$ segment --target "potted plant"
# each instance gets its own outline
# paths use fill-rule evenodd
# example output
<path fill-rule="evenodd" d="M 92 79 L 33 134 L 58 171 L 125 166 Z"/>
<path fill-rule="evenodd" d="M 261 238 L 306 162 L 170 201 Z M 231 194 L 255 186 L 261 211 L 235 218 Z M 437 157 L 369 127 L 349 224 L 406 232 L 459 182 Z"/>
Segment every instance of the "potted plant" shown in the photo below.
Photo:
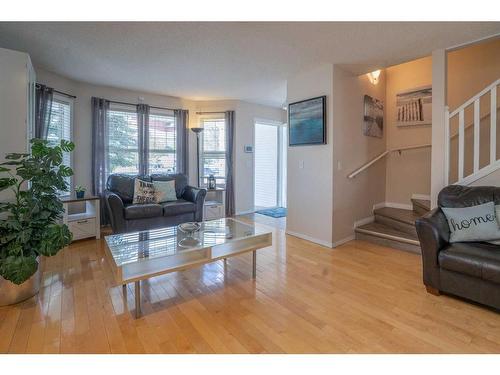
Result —
<path fill-rule="evenodd" d="M 76 185 L 75 190 L 77 200 L 78 199 L 83 199 L 85 194 L 86 188 L 81 186 L 82 185 Z"/>
<path fill-rule="evenodd" d="M 0 306 L 19 302 L 34 295 L 39 291 L 41 275 L 39 265 L 42 256 L 52 256 L 71 242 L 72 235 L 67 226 L 59 223 L 63 212 L 63 206 L 57 195 L 58 191 L 68 191 L 68 185 L 65 178 L 74 174 L 70 167 L 62 165 L 63 153 L 74 150 L 74 144 L 64 140 L 54 147 L 50 147 L 47 140 L 33 139 L 31 143 L 31 154 L 11 153 L 6 155 L 6 162 L 0 164 L 0 175 L 5 175 L 0 180 L 0 191 L 10 189 L 13 193 L 13 199 L 0 201 Z"/>

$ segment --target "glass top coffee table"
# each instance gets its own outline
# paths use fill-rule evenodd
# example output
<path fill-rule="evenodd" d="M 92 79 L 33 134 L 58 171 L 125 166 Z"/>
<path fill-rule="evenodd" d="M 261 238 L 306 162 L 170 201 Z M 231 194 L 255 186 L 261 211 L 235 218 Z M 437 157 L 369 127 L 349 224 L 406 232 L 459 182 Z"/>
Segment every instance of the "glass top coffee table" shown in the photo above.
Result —
<path fill-rule="evenodd" d="M 184 231 L 175 226 L 106 236 L 106 254 L 112 269 L 116 283 L 123 286 L 126 293 L 126 283 L 135 282 L 135 313 L 137 318 L 141 315 L 140 300 L 140 281 L 146 279 L 168 273 L 190 268 L 252 251 L 253 255 L 253 278 L 256 278 L 256 250 L 272 245 L 272 232 L 267 230 L 229 218 L 202 222 L 200 230 L 193 232 Z"/>

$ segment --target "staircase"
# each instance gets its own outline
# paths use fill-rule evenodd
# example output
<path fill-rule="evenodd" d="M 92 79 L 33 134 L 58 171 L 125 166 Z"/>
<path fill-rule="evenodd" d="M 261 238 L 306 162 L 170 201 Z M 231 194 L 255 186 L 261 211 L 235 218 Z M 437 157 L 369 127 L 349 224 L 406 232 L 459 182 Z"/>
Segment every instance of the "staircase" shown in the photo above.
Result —
<path fill-rule="evenodd" d="M 477 180 L 499 169 L 500 169 L 500 160 L 497 160 L 497 122 L 499 109 L 497 98 L 497 89 L 500 84 L 500 79 L 498 79 L 451 112 L 448 107 L 445 107 L 445 145 L 444 149 L 445 163 L 445 186 L 451 183 L 455 184 L 468 185 Z M 472 171 L 466 171 L 466 129 L 473 126 L 473 143 L 472 148 L 473 162 Z M 481 142 L 481 122 L 489 117 L 489 129 L 482 130 L 488 130 L 486 139 Z M 489 151 L 487 161 L 480 161 L 481 148 Z M 471 124 L 466 124 L 466 110 L 471 110 L 473 119 Z M 452 141 L 456 141 L 458 150 L 456 155 L 451 155 L 451 147 Z M 453 168 L 457 170 L 457 175 L 452 181 L 450 172 Z M 458 130 L 453 130 L 453 123 L 458 123 Z M 487 104 L 482 112 L 481 105 Z"/>
<path fill-rule="evenodd" d="M 420 245 L 417 235 L 415 225 L 415 220 L 424 215 L 430 210 L 430 200 L 412 199 L 413 210 L 385 207 L 374 210 L 374 221 L 368 224 L 355 228 L 355 237 L 359 240 L 363 240 L 389 247 L 416 253 L 420 253 Z"/>

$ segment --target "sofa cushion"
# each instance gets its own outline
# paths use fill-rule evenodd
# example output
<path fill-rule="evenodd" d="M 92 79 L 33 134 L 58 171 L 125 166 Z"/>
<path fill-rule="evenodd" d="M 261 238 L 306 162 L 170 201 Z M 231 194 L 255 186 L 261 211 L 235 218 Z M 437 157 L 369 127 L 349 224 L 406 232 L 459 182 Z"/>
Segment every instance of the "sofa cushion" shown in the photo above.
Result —
<path fill-rule="evenodd" d="M 444 269 L 471 276 L 492 282 L 500 284 L 500 246 L 480 242 L 476 243 L 457 243 L 451 244 L 439 252 L 439 264 Z"/>
<path fill-rule="evenodd" d="M 179 200 L 182 196 L 186 187 L 188 186 L 187 176 L 182 174 L 152 174 L 150 177 L 152 181 L 168 181 L 175 180 L 175 185 L 176 195 Z"/>
<path fill-rule="evenodd" d="M 449 185 L 441 190 L 438 196 L 438 207 L 453 207 L 457 208 L 462 207 L 468 207 L 482 204 L 493 201 L 496 205 L 500 204 L 500 187 L 482 186 L 471 186 L 473 187 L 458 185 Z"/>
<path fill-rule="evenodd" d="M 125 207 L 124 210 L 124 215 L 126 219 L 131 220 L 148 218 L 155 217 L 159 217 L 163 216 L 163 207 L 159 204 L 133 204 Z"/>
<path fill-rule="evenodd" d="M 134 185 L 134 189 L 133 204 L 142 204 L 159 203 L 157 194 L 153 183 L 149 182 L 136 178 Z"/>
<path fill-rule="evenodd" d="M 175 187 L 175 180 L 167 181 L 162 181 L 154 180 L 153 184 L 157 195 L 158 203 L 161 203 L 178 200 L 177 199 Z"/>
<path fill-rule="evenodd" d="M 130 203 L 133 201 L 134 191 L 134 182 L 136 178 L 146 181 L 152 181 L 148 176 L 140 176 L 121 174 L 113 174 L 108 177 L 107 182 L 107 189 L 118 195 L 124 203 Z"/>
<path fill-rule="evenodd" d="M 500 230 L 497 223 L 495 212 L 495 205 L 491 200 L 490 202 L 470 207 L 451 208 L 445 207 L 441 208 L 447 219 L 450 229 L 450 238 L 449 242 L 472 242 L 494 240 L 500 239 Z"/>
<path fill-rule="evenodd" d="M 171 216 L 188 213 L 194 213 L 196 210 L 196 206 L 194 203 L 181 199 L 177 199 L 179 200 L 164 203 L 162 204 L 163 208 L 163 216 Z"/>

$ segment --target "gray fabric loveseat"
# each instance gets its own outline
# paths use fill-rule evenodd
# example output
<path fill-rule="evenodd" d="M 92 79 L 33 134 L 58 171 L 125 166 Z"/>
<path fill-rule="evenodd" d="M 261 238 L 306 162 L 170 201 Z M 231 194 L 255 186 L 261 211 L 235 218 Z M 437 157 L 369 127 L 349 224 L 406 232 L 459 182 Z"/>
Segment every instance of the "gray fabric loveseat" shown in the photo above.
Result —
<path fill-rule="evenodd" d="M 189 186 L 187 182 L 187 176 L 180 174 L 153 174 L 149 176 L 134 176 L 118 174 L 108 176 L 107 185 L 104 196 L 112 228 L 114 233 L 123 233 L 176 225 L 184 222 L 195 221 L 199 222 L 203 220 L 203 207 L 206 194 L 206 190 Z M 164 181 L 175 180 L 175 185 L 177 200 L 158 204 L 132 204 L 134 192 L 134 183 L 135 177 L 145 181 Z"/>

